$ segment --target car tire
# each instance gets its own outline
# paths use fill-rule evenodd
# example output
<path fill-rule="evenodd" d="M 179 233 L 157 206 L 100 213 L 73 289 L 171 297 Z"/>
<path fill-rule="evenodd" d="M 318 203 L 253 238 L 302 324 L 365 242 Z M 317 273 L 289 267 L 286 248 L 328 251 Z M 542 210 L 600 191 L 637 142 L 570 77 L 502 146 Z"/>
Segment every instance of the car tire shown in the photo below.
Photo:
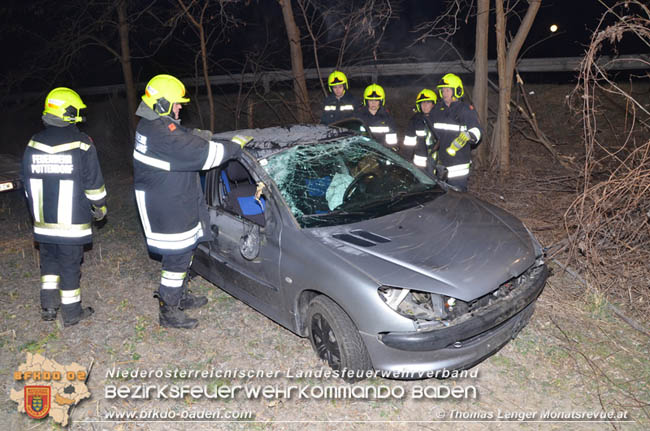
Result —
<path fill-rule="evenodd" d="M 307 312 L 308 319 L 307 321 L 309 337 L 313 348 L 319 358 L 327 362 L 331 368 L 338 371 L 347 370 L 341 377 L 348 382 L 354 382 L 365 378 L 363 371 L 372 370 L 372 364 L 365 345 L 356 327 L 344 310 L 328 297 L 322 295 L 316 297 L 310 302 Z"/>

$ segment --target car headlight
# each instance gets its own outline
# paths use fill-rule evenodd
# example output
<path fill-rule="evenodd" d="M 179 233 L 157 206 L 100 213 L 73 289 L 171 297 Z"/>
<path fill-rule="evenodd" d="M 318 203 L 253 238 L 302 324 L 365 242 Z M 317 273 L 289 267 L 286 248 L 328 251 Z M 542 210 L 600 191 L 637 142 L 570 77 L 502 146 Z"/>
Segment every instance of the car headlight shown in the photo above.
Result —
<path fill-rule="evenodd" d="M 415 290 L 385 286 L 378 287 L 378 293 L 382 300 L 394 311 L 403 316 L 416 321 L 428 321 L 437 322 L 442 325 L 447 321 L 452 319 L 459 313 L 458 307 L 465 303 L 452 297 Z"/>

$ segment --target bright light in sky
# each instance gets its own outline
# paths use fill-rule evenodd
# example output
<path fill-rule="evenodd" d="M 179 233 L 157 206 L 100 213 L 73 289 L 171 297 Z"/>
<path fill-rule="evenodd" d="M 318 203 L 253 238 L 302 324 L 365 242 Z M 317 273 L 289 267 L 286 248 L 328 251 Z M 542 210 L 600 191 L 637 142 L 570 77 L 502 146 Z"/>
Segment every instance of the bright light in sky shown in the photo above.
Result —
<path fill-rule="evenodd" d="M 552 24 L 549 29 L 552 33 L 556 32 L 558 30 L 558 26 L 556 24 Z"/>

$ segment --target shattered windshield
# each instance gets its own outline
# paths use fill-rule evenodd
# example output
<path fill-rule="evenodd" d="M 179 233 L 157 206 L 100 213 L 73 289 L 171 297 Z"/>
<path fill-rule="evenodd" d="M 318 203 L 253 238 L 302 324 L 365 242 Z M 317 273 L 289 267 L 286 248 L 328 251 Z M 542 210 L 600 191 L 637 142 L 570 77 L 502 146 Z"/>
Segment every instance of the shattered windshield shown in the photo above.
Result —
<path fill-rule="evenodd" d="M 439 196 L 443 192 L 434 180 L 423 173 L 413 165 L 390 150 L 365 137 L 355 136 L 328 142 L 298 145 L 261 160 L 260 163 L 277 185 L 285 201 L 302 227 L 326 226 L 349 223 L 377 217 L 418 205 Z"/>

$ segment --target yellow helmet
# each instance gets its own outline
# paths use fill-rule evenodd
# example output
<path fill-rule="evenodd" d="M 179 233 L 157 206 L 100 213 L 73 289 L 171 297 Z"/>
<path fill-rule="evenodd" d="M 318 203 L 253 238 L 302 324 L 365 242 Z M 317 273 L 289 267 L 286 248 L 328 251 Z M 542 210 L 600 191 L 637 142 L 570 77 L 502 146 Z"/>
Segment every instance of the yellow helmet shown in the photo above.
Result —
<path fill-rule="evenodd" d="M 366 100 L 381 100 L 383 106 L 385 103 L 385 93 L 384 89 L 380 86 L 376 84 L 370 84 L 364 91 L 364 96 L 363 104 L 366 105 Z"/>
<path fill-rule="evenodd" d="M 330 91 L 332 91 L 332 86 L 341 85 L 345 85 L 345 88 L 347 91 L 348 87 L 348 81 L 346 75 L 342 72 L 338 71 L 334 71 L 329 75 L 328 80 L 328 86 Z"/>
<path fill-rule="evenodd" d="M 428 101 L 432 102 L 434 105 L 437 101 L 437 97 L 434 91 L 429 89 L 422 89 L 416 98 L 416 110 L 421 113 L 421 109 L 420 106 L 421 102 Z"/>
<path fill-rule="evenodd" d="M 43 115 L 50 114 L 70 123 L 75 123 L 84 121 L 84 117 L 79 116 L 80 110 L 86 108 L 86 106 L 83 102 L 78 93 L 71 89 L 64 87 L 59 87 L 50 91 L 46 97 L 45 100 Z"/>
<path fill-rule="evenodd" d="M 442 98 L 442 88 L 454 88 L 454 95 L 457 99 L 463 96 L 464 92 L 462 81 L 456 74 L 448 73 L 442 77 L 437 86 L 438 92 Z"/>
<path fill-rule="evenodd" d="M 146 105 L 157 113 L 162 116 L 170 114 L 174 103 L 186 103 L 191 100 L 185 97 L 185 87 L 182 82 L 173 76 L 165 74 L 154 76 L 148 83 L 145 89 L 145 93 L 142 98 Z"/>

